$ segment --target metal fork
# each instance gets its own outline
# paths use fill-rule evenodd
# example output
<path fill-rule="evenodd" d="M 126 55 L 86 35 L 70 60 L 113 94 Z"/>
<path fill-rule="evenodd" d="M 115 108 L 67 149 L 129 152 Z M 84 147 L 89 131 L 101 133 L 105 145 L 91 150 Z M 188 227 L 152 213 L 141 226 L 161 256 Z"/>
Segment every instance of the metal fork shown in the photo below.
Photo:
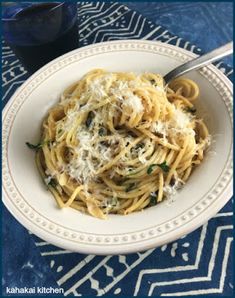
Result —
<path fill-rule="evenodd" d="M 177 67 L 171 71 L 167 73 L 164 77 L 164 80 L 166 85 L 171 81 L 176 78 L 192 70 L 200 68 L 203 66 L 213 62 L 220 59 L 233 53 L 233 42 L 230 42 L 210 52 L 196 58 Z"/>

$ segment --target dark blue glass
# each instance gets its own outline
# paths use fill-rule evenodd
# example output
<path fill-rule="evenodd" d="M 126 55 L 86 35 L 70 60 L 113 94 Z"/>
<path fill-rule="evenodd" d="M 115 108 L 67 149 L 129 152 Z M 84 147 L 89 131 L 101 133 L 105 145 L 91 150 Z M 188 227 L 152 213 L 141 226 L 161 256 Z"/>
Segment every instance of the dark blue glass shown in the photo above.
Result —
<path fill-rule="evenodd" d="M 51 60 L 65 53 L 78 47 L 77 9 L 77 3 L 68 1 L 66 2 L 2 2 L 2 21 L 4 37 L 6 41 L 29 72 L 32 73 Z"/>

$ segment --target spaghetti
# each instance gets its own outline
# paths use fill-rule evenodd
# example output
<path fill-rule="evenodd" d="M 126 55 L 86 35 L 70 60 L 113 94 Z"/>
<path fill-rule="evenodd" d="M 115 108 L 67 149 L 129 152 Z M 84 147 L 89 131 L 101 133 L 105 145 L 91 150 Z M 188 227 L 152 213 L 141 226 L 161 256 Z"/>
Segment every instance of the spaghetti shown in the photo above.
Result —
<path fill-rule="evenodd" d="M 202 162 L 205 149 L 210 145 L 210 137 L 206 126 L 202 119 L 198 119 L 195 114 L 194 101 L 198 98 L 199 89 L 196 83 L 188 79 L 175 79 L 165 91 L 163 79 L 160 75 L 149 73 L 138 75 L 131 73 L 117 72 L 109 73 L 99 68 L 86 74 L 82 79 L 66 89 L 63 93 L 59 103 L 50 110 L 43 123 L 41 141 L 37 147 L 36 160 L 40 172 L 45 182 L 57 201 L 59 207 L 71 207 L 99 218 L 106 218 L 108 213 L 127 214 L 155 205 L 173 193 L 183 184 L 187 181 L 194 167 Z"/>

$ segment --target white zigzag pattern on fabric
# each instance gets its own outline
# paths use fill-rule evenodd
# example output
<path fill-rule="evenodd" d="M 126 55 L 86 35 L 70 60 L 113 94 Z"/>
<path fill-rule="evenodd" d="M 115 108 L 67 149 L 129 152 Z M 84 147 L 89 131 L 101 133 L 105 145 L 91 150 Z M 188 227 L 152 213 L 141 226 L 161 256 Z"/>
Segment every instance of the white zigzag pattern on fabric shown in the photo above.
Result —
<path fill-rule="evenodd" d="M 96 31 L 100 31 L 100 28 L 102 28 L 113 23 L 125 15 L 124 9 L 125 10 L 127 14 L 128 10 L 125 6 L 121 5 L 122 6 L 118 6 L 118 8 L 113 11 L 107 16 L 105 16 L 106 18 L 109 17 L 109 21 L 103 24 L 98 27 L 97 25 L 92 32 L 89 28 L 89 26 L 91 26 L 93 22 L 92 23 L 87 25 L 83 28 L 80 28 L 80 34 L 87 29 L 89 29 L 90 32 L 82 38 L 80 39 L 81 41 L 88 37 L 93 33 Z M 96 19 L 95 22 L 96 23 L 103 20 L 103 18 L 99 18 L 101 19 Z M 113 16 L 116 15 L 116 17 Z"/>
<path fill-rule="evenodd" d="M 108 36 L 115 36 L 115 39 L 119 39 L 123 38 L 124 37 L 126 38 L 131 36 L 136 33 L 136 29 L 138 25 L 140 17 L 139 16 L 136 22 L 134 19 L 135 15 L 136 17 L 136 12 L 134 12 L 131 16 L 130 21 L 128 25 L 128 27 L 122 28 L 118 28 L 117 30 L 113 29 L 108 29 L 103 31 L 107 33 L 104 33 L 100 41 L 104 41 L 105 39 L 110 40 L 112 40 L 108 38 L 110 37 Z M 130 30 L 131 26 L 134 22 L 135 23 L 135 27 L 131 32 Z M 115 33 L 114 35 L 114 31 Z M 120 36 L 121 38 L 119 38 Z"/>
<path fill-rule="evenodd" d="M 149 39 L 152 35 L 153 37 L 153 33 L 154 34 L 161 28 L 163 27 L 160 26 L 158 26 L 146 35 L 143 37 L 141 38 L 146 40 Z"/>
<path fill-rule="evenodd" d="M 168 36 L 169 31 L 167 29 L 159 35 L 157 33 L 162 27 L 160 26 L 156 27 L 150 32 L 145 35 L 146 36 L 141 37 L 145 23 L 147 20 L 139 15 L 136 20 L 135 18 L 136 12 L 131 12 L 129 21 L 124 28 L 117 27 L 117 29 L 113 28 L 109 29 L 103 28 L 105 29 L 99 29 L 102 27 L 106 27 L 106 26 L 117 22 L 125 13 L 124 13 L 116 18 L 113 18 L 113 14 L 117 13 L 118 14 L 117 10 L 113 11 L 109 15 L 108 13 L 113 6 L 118 6 L 118 10 L 122 7 L 127 10 L 125 12 L 130 14 L 130 10 L 125 6 L 121 6 L 117 3 L 115 3 L 111 6 L 102 13 L 103 18 L 109 18 L 111 22 L 107 22 L 100 26 L 92 29 L 92 23 L 96 23 L 100 21 L 100 14 L 96 14 L 88 19 L 80 25 L 80 42 L 85 41 L 89 37 L 97 30 L 95 37 L 93 39 L 92 43 L 101 42 L 107 40 L 133 39 L 136 38 L 148 39 L 150 38 L 154 40 L 158 40 L 164 37 L 164 42 L 168 43 L 175 39 L 179 39 L 179 44 L 181 40 L 176 36 Z M 128 32 L 133 24 L 136 27 L 130 32 Z M 85 30 L 90 32 L 84 36 L 82 32 Z M 189 50 L 193 51 L 195 47 L 191 49 L 191 45 Z M 186 43 L 185 47 L 188 47 L 189 43 Z M 86 22 L 86 25 L 83 29 L 83 26 Z M 92 20 L 95 18 L 94 22 Z M 154 34 L 156 36 L 153 38 Z"/>
<path fill-rule="evenodd" d="M 202 229 L 198 246 L 198 249 L 196 253 L 196 260 L 194 265 L 179 266 L 171 268 L 158 269 L 154 269 L 142 270 L 139 274 L 136 285 L 135 289 L 134 296 L 137 296 L 138 293 L 142 282 L 143 276 L 147 274 L 153 274 L 157 273 L 170 272 L 185 271 L 194 270 L 198 269 L 202 251 L 204 245 L 205 235 L 206 237 L 207 225 L 209 224 L 205 224 Z"/>
<path fill-rule="evenodd" d="M 5 42 L 2 42 L 2 49 L 3 47 L 2 56 L 2 87 L 3 87 L 7 88 L 4 90 L 4 96 L 2 97 L 2 101 L 7 98 L 9 94 L 11 91 L 15 91 L 19 85 L 23 83 L 25 81 L 23 78 L 26 73 L 27 73 L 23 66 L 20 64 L 19 60 L 15 58 L 15 56 L 9 46 L 5 45 Z M 10 61 L 6 58 L 11 58 Z M 11 57 L 13 57 L 13 61 Z"/>
<path fill-rule="evenodd" d="M 136 39 L 140 38 L 141 34 L 142 34 L 143 30 L 146 20 L 147 19 L 145 19 L 141 21 L 141 16 L 139 16 L 136 23 L 135 28 L 132 32 L 134 33 L 126 34 L 125 33 L 121 35 L 119 34 L 114 34 L 116 35 L 108 38 L 106 39 L 108 40 L 112 40 L 123 39 L 123 37 L 131 39 Z M 102 42 L 104 39 L 104 35 L 102 38 Z M 138 32 L 136 35 L 135 32 Z M 139 30 L 138 28 L 139 26 Z M 119 36 L 121 37 L 118 37 Z"/>
<path fill-rule="evenodd" d="M 18 66 L 13 68 L 7 71 L 2 73 L 2 80 L 3 82 L 2 87 L 4 87 L 16 81 L 17 82 L 18 82 L 20 78 L 26 74 L 26 72 L 22 66 L 20 65 Z M 19 72 L 16 76 L 15 72 L 17 69 Z"/>
<path fill-rule="evenodd" d="M 85 14 L 87 15 L 91 13 L 95 13 L 96 15 L 97 11 L 98 6 L 99 8 L 100 2 L 96 2 L 94 7 L 94 3 L 90 3 L 84 4 L 84 2 L 79 3 L 78 1 L 79 7 L 78 14 L 81 15 Z M 90 10 L 89 8 L 90 6 Z"/>
<path fill-rule="evenodd" d="M 130 11 L 127 11 L 112 19 L 108 22 L 100 26 L 98 30 L 97 29 L 97 28 L 91 32 L 83 38 L 80 40 L 82 40 L 88 37 L 93 33 L 95 32 L 93 31 L 97 31 L 94 38 L 93 43 L 95 43 L 103 37 L 99 37 L 101 36 L 99 35 L 103 36 L 102 35 L 103 32 L 107 32 L 107 29 L 100 29 L 100 27 L 105 27 L 106 25 L 110 25 L 114 23 Z M 115 30 L 113 30 L 114 36 L 115 34 Z"/>
<path fill-rule="evenodd" d="M 12 63 L 8 64 L 4 64 L 2 67 L 2 69 L 4 69 L 10 66 L 13 66 L 17 64 L 18 66 L 18 64 L 21 65 L 21 64 L 18 59 L 14 60 Z"/>
<path fill-rule="evenodd" d="M 10 86 L 3 96 L 2 99 L 3 102 L 4 100 L 8 95 L 9 93 L 13 88 L 13 90 L 17 88 L 17 87 L 23 83 L 24 83 L 24 80 L 15 82 L 12 84 Z"/>
<path fill-rule="evenodd" d="M 139 259 L 130 265 L 126 264 L 126 256 L 119 256 L 119 262 L 126 265 L 126 270 L 117 276 L 113 277 L 113 268 L 106 263 L 113 257 L 109 256 L 104 258 L 95 266 L 92 269 L 86 276 L 79 280 L 65 292 L 65 296 L 72 293 L 75 295 L 80 295 L 79 289 L 85 282 L 89 280 L 91 284 L 91 288 L 95 290 L 99 296 L 107 293 L 132 270 L 155 250 L 151 250 L 142 255 L 139 254 Z M 232 229 L 231 225 L 226 226 L 221 226 L 217 227 L 216 233 L 210 260 L 208 267 L 208 272 L 207 276 L 203 276 L 190 279 L 183 279 L 152 283 L 151 287 L 145 284 L 145 288 L 149 288 L 147 295 L 151 296 L 156 286 L 159 287 L 169 285 L 201 282 L 211 282 L 214 265 L 214 261 L 218 250 L 218 247 L 221 231 Z M 180 272 L 196 270 L 200 273 L 199 266 L 206 235 L 207 228 L 207 224 L 205 224 L 202 229 L 194 265 L 179 266 L 171 268 L 158 269 L 142 270 L 139 275 L 136 284 L 134 296 L 137 296 L 142 283 L 144 276 L 149 275 L 153 276 L 168 272 Z M 80 262 L 57 281 L 59 286 L 61 286 L 69 280 L 80 270 L 96 257 L 92 255 L 88 255 L 85 259 Z M 218 289 L 211 289 L 212 293 L 218 293 L 222 291 L 224 282 L 223 278 L 224 274 L 223 272 L 226 270 L 228 254 L 231 242 L 231 238 L 227 238 L 225 252 L 222 269 L 220 285 Z M 106 269 L 107 276 L 112 277 L 112 281 L 102 288 L 99 287 L 99 280 L 94 278 L 94 274 L 102 267 Z M 70 253 L 66 251 L 52 251 L 43 253 L 43 255 L 47 256 L 64 253 Z M 233 212 L 227 212 L 225 213 L 217 214 L 216 217 L 225 217 L 232 216 Z M 171 293 L 162 293 L 162 295 L 171 296 Z M 187 291 L 185 295 L 191 295 L 191 291 Z M 38 242 L 38 246 L 42 246 L 43 242 Z M 184 296 L 183 291 L 178 296 Z M 205 289 L 208 293 L 209 289 Z"/>
<path fill-rule="evenodd" d="M 218 293 L 222 293 L 223 291 L 225 278 L 226 274 L 226 270 L 228 262 L 229 255 L 230 251 L 231 243 L 233 240 L 233 238 L 229 237 L 228 237 L 226 241 L 224 258 L 223 259 L 221 275 L 220 279 L 219 288 L 202 289 L 198 290 L 194 290 L 182 292 L 170 293 L 165 293 L 160 296 L 179 296 L 198 295 L 207 294 Z M 210 281 L 212 280 L 211 276 L 211 272 L 209 272 L 209 276 L 200 278 L 198 278 L 198 281 Z M 231 228 L 232 230 L 232 225 Z"/>
<path fill-rule="evenodd" d="M 94 18 L 95 20 L 95 22 L 97 22 L 97 18 L 100 17 L 104 17 L 106 13 L 110 10 L 115 6 L 117 5 L 115 4 L 114 4 L 107 9 L 106 11 L 102 11 L 105 4 L 106 3 L 102 3 L 102 4 L 98 10 L 96 10 L 96 14 L 95 15 L 88 18 L 83 22 L 80 23 L 79 27 L 82 28 L 86 25 L 87 22 L 91 23 Z M 79 13 L 78 12 L 78 17 L 80 17 L 83 15 Z"/>
<path fill-rule="evenodd" d="M 74 253 L 74 252 L 66 250 L 55 250 L 57 251 L 42 252 L 41 255 L 43 256 L 58 255 L 66 254 L 70 254 Z"/>
<path fill-rule="evenodd" d="M 153 283 L 149 289 L 148 296 L 151 296 L 155 287 L 159 287 L 161 286 L 178 284 L 191 283 L 202 281 L 211 281 L 214 267 L 214 261 L 218 250 L 219 240 L 221 235 L 221 231 L 231 229 L 233 228 L 232 224 L 227 226 L 219 226 L 216 230 L 214 243 L 210 260 L 208 267 L 208 275 L 205 277 L 199 277 L 188 279 L 180 279 Z M 208 225 L 204 225 L 202 230 L 199 244 L 197 254 L 196 261 L 194 265 L 189 265 L 177 267 L 170 268 L 158 269 L 142 270 L 139 274 L 135 289 L 134 296 L 137 296 L 141 287 L 143 278 L 146 275 L 156 275 L 168 272 L 172 272 L 174 271 L 179 272 L 193 270 L 199 270 L 199 264 L 202 251 L 204 243 L 207 226 Z M 229 253 L 228 247 L 226 245 L 225 253 L 222 270 L 221 279 L 220 285 L 218 289 L 210 289 L 204 290 L 207 291 L 202 293 L 210 293 L 218 293 L 222 292 L 224 283 L 223 278 L 224 274 L 223 273 L 226 269 L 227 265 L 227 261 Z M 178 296 L 191 295 L 197 295 L 198 293 L 197 291 L 193 291 L 197 294 L 192 294 L 192 291 L 180 292 Z M 231 212 L 229 213 L 217 214 L 216 218 L 217 217 L 224 216 L 231 216 L 234 214 Z M 172 296 L 177 295 L 177 293 L 165 293 L 161 296 Z M 233 238 L 229 237 L 226 242 L 229 247 Z"/>
<path fill-rule="evenodd" d="M 105 294 L 112 288 L 121 280 L 134 268 L 138 265 L 155 250 L 153 248 L 152 250 L 148 250 L 147 252 L 140 254 L 138 254 L 139 258 L 130 265 L 127 264 L 125 259 L 126 257 L 122 255 L 118 256 L 118 258 L 119 262 L 125 265 L 126 269 L 120 274 L 114 277 L 112 275 L 112 282 L 107 285 L 103 288 L 102 289 L 98 287 L 99 283 L 97 283 L 98 281 L 93 278 L 92 275 L 99 269 L 103 266 L 105 266 L 108 260 L 112 258 L 112 256 L 105 257 L 97 266 L 93 268 L 91 272 L 90 272 L 83 278 L 77 282 L 64 293 L 65 297 L 66 296 L 70 294 L 76 290 L 77 291 L 78 289 L 85 281 L 90 280 L 92 288 L 97 291 L 97 295 L 99 296 Z"/>
<path fill-rule="evenodd" d="M 87 257 L 80 262 L 74 267 L 69 271 L 61 278 L 57 281 L 58 285 L 62 285 L 64 283 L 80 270 L 87 264 L 96 256 L 92 255 L 88 255 Z"/>

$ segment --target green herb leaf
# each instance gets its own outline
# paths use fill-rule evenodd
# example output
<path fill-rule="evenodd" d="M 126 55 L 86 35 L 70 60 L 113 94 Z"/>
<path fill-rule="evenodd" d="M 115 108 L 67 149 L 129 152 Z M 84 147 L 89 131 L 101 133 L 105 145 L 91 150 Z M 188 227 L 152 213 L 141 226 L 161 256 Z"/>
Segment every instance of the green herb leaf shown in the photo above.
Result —
<path fill-rule="evenodd" d="M 48 184 L 49 185 L 53 187 L 54 189 L 57 185 L 58 184 L 56 179 L 52 178 Z"/>
<path fill-rule="evenodd" d="M 165 160 L 163 163 L 157 165 L 165 172 L 169 172 L 170 168 L 167 164 Z"/>
<path fill-rule="evenodd" d="M 153 164 L 149 166 L 147 170 L 147 174 L 150 175 L 152 172 L 155 166 L 156 168 L 157 164 Z"/>
<path fill-rule="evenodd" d="M 102 136 L 107 135 L 107 130 L 105 128 L 101 127 L 98 132 L 99 135 Z"/>
<path fill-rule="evenodd" d="M 28 148 L 35 150 L 39 150 L 42 146 L 43 148 L 43 145 L 47 144 L 51 141 L 44 141 L 35 145 L 28 142 L 24 143 L 28 146 Z"/>
<path fill-rule="evenodd" d="M 157 203 L 157 196 L 155 196 L 151 195 L 150 197 L 150 201 L 148 205 L 149 206 L 155 206 Z"/>
<path fill-rule="evenodd" d="M 196 108 L 192 107 L 193 108 L 188 107 L 184 110 L 189 113 L 194 114 L 196 113 Z"/>
<path fill-rule="evenodd" d="M 118 201 L 116 197 L 112 197 L 112 198 L 107 199 L 107 207 L 109 208 L 112 207 L 110 208 L 115 207 L 116 207 L 118 203 Z"/>
<path fill-rule="evenodd" d="M 86 126 L 88 129 L 91 125 L 92 121 L 94 117 L 94 114 L 91 110 L 88 114 L 86 121 Z"/>
<path fill-rule="evenodd" d="M 147 174 L 149 174 L 149 175 L 153 172 L 154 168 L 154 167 L 158 166 L 159 167 L 165 172 L 169 172 L 170 168 L 166 163 L 166 161 L 162 162 L 164 163 L 158 164 L 153 164 L 149 166 L 147 170 Z"/>
<path fill-rule="evenodd" d="M 158 193 L 158 189 L 156 192 L 152 192 L 149 197 L 150 201 L 148 205 L 148 207 L 155 206 L 158 202 L 157 201 Z"/>
<path fill-rule="evenodd" d="M 127 187 L 125 191 L 128 192 L 134 189 L 136 185 L 136 183 L 130 183 Z"/>
<path fill-rule="evenodd" d="M 145 143 L 138 143 L 135 147 L 136 150 L 141 149 L 139 148 L 143 149 L 145 145 L 143 144 Z"/>

